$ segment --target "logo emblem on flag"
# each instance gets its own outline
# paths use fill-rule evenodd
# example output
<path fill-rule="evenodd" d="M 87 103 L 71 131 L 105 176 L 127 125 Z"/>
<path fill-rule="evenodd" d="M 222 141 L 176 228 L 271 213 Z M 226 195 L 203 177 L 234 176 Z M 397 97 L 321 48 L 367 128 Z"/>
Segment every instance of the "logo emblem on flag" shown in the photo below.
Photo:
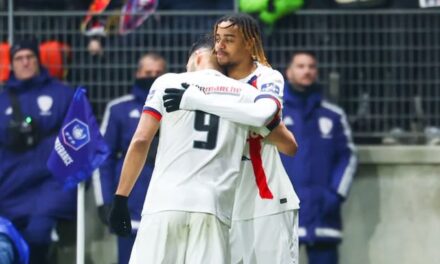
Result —
<path fill-rule="evenodd" d="M 90 140 L 90 134 L 88 125 L 76 118 L 63 127 L 62 131 L 63 139 L 64 143 L 68 146 L 77 151 L 87 144 Z"/>

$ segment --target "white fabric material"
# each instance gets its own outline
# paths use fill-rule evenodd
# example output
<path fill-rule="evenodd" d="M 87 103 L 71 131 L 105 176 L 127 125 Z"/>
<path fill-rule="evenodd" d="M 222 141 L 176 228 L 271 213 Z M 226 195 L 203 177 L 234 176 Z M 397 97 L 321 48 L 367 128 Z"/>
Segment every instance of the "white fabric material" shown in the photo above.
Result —
<path fill-rule="evenodd" d="M 273 199 L 262 199 L 259 194 L 255 179 L 254 171 L 250 159 L 242 162 L 242 176 L 238 185 L 236 193 L 236 198 L 234 202 L 233 220 L 241 220 L 250 219 L 267 215 L 276 214 L 285 211 L 299 209 L 299 200 L 294 190 L 288 175 L 284 168 L 278 151 L 275 145 L 273 145 L 263 140 L 262 145 L 262 158 L 263 166 L 267 179 L 268 185 L 274 197 Z M 283 94 L 284 80 L 281 74 L 277 71 L 265 66 L 258 64 L 256 71 L 241 81 L 247 82 L 256 75 L 256 87 L 260 90 L 273 95 L 277 97 L 280 101 Z M 244 154 L 247 158 L 250 158 L 249 149 L 249 144 L 246 144 L 246 148 Z"/>
<path fill-rule="evenodd" d="M 252 102 L 258 93 L 255 89 L 245 86 L 224 88 L 225 76 L 215 70 L 202 71 L 178 74 L 165 74 L 158 78 L 153 84 L 146 102 L 144 109 L 153 109 L 161 114 L 160 135 L 155 167 L 144 203 L 143 214 L 148 214 L 171 210 L 211 213 L 217 216 L 226 224 L 230 225 L 236 185 L 238 181 L 241 160 L 249 127 L 228 121 L 222 118 L 218 119 L 216 126 L 211 126 L 217 117 L 202 112 L 188 111 L 183 110 L 167 113 L 163 105 L 163 96 L 165 88 L 172 87 L 178 87 L 184 82 L 206 88 L 207 96 L 226 101 Z M 206 142 L 212 149 L 205 149 L 195 146 L 201 142 Z M 244 92 L 246 88 L 249 92 Z"/>
<path fill-rule="evenodd" d="M 318 237 L 329 237 L 338 238 L 342 238 L 342 234 L 340 230 L 329 228 L 316 228 L 315 231 L 315 235 Z"/>
<path fill-rule="evenodd" d="M 270 122 L 279 109 L 275 101 L 270 98 L 266 98 L 258 100 L 254 103 L 243 103 L 224 101 L 219 100 L 214 98 L 210 98 L 195 86 L 190 86 L 183 96 L 180 104 L 180 108 L 186 110 L 199 110 L 220 116 L 234 122 L 246 125 L 258 127 L 263 126 Z M 226 79 L 228 80 L 221 85 L 249 86 L 249 89 L 256 89 L 248 84 L 241 83 L 232 79 Z M 247 89 L 242 89 L 243 91 L 247 91 Z"/>
<path fill-rule="evenodd" d="M 352 140 L 352 133 L 349 125 L 347 119 L 345 112 L 339 107 L 326 101 L 322 101 L 322 106 L 335 112 L 341 116 L 341 120 L 344 133 L 347 139 L 348 139 L 347 146 L 351 151 L 351 155 L 348 163 L 346 167 L 338 188 L 338 194 L 345 198 L 347 197 L 349 189 L 351 185 L 356 169 L 357 165 L 356 149 L 353 141 Z"/>
<path fill-rule="evenodd" d="M 298 210 L 291 210 L 280 213 L 261 217 L 250 220 L 233 221 L 230 233 L 231 255 L 231 263 L 236 264 L 240 263 L 245 264 L 265 264 L 282 263 L 297 264 L 299 255 L 298 242 Z"/>
<path fill-rule="evenodd" d="M 94 193 L 95 201 L 97 206 L 100 206 L 104 204 L 104 201 L 102 191 L 102 186 L 100 178 L 100 174 L 98 169 L 95 169 L 92 175 L 92 180 Z"/>
<path fill-rule="evenodd" d="M 299 231 L 298 233 L 299 237 L 303 237 L 307 236 L 307 232 L 306 228 L 300 227 L 299 226 Z"/>
<path fill-rule="evenodd" d="M 229 233 L 228 227 L 215 216 L 210 214 L 172 211 L 168 211 L 155 214 L 147 215 L 143 215 L 131 254 L 129 264 L 136 264 L 154 263 L 169 264 L 183 263 L 200 264 L 211 263 L 214 264 L 225 264 L 229 263 L 230 253 L 228 245 Z"/>
<path fill-rule="evenodd" d="M 138 230 L 140 225 L 140 221 L 131 220 L 131 225 L 133 230 Z"/>
<path fill-rule="evenodd" d="M 356 171 L 357 161 L 356 152 L 356 148 L 352 139 L 352 135 L 350 127 L 347 120 L 347 116 L 342 108 L 327 101 L 323 101 L 321 105 L 324 107 L 333 111 L 341 116 L 342 127 L 344 130 L 345 137 L 348 139 L 347 146 L 351 151 L 351 155 L 347 165 L 345 168 L 344 173 L 338 187 L 338 194 L 347 199 L 348 192 L 352 183 L 354 175 Z"/>

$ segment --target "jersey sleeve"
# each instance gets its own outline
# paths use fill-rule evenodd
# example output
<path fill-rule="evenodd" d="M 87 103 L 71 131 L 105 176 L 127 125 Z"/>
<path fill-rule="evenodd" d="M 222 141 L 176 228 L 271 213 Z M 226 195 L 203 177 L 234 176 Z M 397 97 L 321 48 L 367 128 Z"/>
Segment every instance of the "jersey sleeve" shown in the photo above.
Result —
<path fill-rule="evenodd" d="M 281 113 L 283 98 L 284 79 L 281 73 L 273 69 L 271 69 L 264 74 L 259 77 L 257 83 L 257 87 L 261 93 L 260 97 L 264 97 L 271 98 L 276 100 L 279 107 L 279 111 L 275 114 L 270 122 L 265 127 L 260 130 L 260 134 L 270 133 L 275 127 L 277 127 L 281 120 Z"/>
<path fill-rule="evenodd" d="M 257 88 L 264 94 L 268 94 L 274 96 L 280 100 L 281 103 L 282 101 L 283 95 L 284 79 L 281 73 L 275 70 L 271 69 L 271 70 L 266 72 L 257 78 Z"/>
<path fill-rule="evenodd" d="M 179 108 L 186 110 L 200 110 L 208 113 L 217 115 L 233 122 L 251 126 L 262 126 L 267 124 L 279 110 L 279 105 L 273 102 L 278 100 L 269 97 L 271 95 L 259 97 L 259 92 L 254 88 L 249 85 L 241 83 L 237 81 L 231 82 L 226 79 L 223 83 L 217 86 L 213 86 L 208 90 L 201 91 L 198 87 L 192 86 L 185 92 Z M 225 86 L 225 83 L 231 84 Z"/>
<path fill-rule="evenodd" d="M 148 114 L 152 116 L 159 121 L 160 121 L 165 111 L 163 104 L 163 98 L 164 90 L 167 86 L 167 81 L 173 77 L 173 74 L 166 74 L 159 77 L 153 84 L 150 90 L 144 105 L 143 110 L 143 114 Z"/>

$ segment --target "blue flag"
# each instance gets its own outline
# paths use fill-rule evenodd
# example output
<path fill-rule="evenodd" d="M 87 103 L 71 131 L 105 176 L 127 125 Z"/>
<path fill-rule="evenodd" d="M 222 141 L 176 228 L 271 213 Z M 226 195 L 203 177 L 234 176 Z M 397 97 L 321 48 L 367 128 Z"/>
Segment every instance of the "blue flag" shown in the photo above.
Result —
<path fill-rule="evenodd" d="M 101 165 L 106 159 L 110 153 L 109 147 L 108 147 L 99 131 L 98 125 L 86 96 L 84 88 L 78 88 L 75 93 L 72 100 L 60 131 L 55 141 L 54 148 L 47 162 L 47 166 L 54 176 L 68 189 L 76 187 L 78 183 L 91 177 L 93 171 Z"/>

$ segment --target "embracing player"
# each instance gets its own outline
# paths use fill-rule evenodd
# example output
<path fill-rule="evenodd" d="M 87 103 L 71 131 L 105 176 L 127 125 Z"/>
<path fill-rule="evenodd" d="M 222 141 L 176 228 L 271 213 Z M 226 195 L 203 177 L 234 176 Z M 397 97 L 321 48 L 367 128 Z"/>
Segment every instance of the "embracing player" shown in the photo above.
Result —
<path fill-rule="evenodd" d="M 267 126 L 252 129 L 248 139 L 248 143 L 242 161 L 242 176 L 236 192 L 231 233 L 231 241 L 232 263 L 266 264 L 281 263 L 298 263 L 298 215 L 299 201 L 281 161 L 278 151 L 292 155 L 292 150 L 286 142 L 289 138 L 285 132 L 286 128 L 283 123 L 273 122 Z M 224 67 L 228 76 L 254 86 L 266 96 L 276 97 L 280 105 L 282 101 L 284 79 L 278 71 L 272 69 L 266 60 L 262 46 L 259 29 L 256 21 L 246 14 L 234 14 L 220 18 L 215 26 L 214 32 L 215 40 L 215 51 L 219 64 Z M 188 110 L 201 110 L 237 122 L 243 123 L 253 114 L 245 111 L 250 105 L 233 105 L 217 100 L 209 100 L 196 92 L 190 87 L 183 95 L 179 107 Z M 267 127 L 272 131 L 263 141 L 261 135 L 268 134 Z"/>
<path fill-rule="evenodd" d="M 242 168 L 242 176 L 236 192 L 232 222 L 231 239 L 232 263 L 266 264 L 281 263 L 298 263 L 298 217 L 299 201 L 288 176 L 282 164 L 276 145 L 282 145 L 283 137 L 276 134 L 286 127 L 282 124 L 271 132 L 271 141 L 262 140 L 261 136 L 251 133 L 248 140 Z M 260 91 L 277 97 L 282 103 L 284 80 L 281 74 L 270 67 L 264 53 L 258 23 L 249 15 L 237 13 L 220 18 L 214 26 L 215 50 L 218 62 L 225 69 L 228 76 L 252 85 Z M 211 113 L 222 114 L 213 110 Z"/>
<path fill-rule="evenodd" d="M 160 127 L 160 135 L 155 167 L 144 204 L 141 223 L 131 256 L 130 263 L 219 263 L 230 263 L 229 234 L 235 192 L 239 174 L 241 159 L 249 127 L 228 121 L 217 116 L 198 111 L 174 111 L 164 98 L 164 92 L 167 87 L 177 87 L 184 83 L 197 87 L 209 97 L 214 97 L 221 101 L 246 102 L 265 101 L 267 106 L 263 115 L 256 115 L 255 125 L 262 126 L 270 121 L 280 109 L 276 99 L 267 96 L 259 97 L 259 93 L 250 86 L 228 78 L 216 70 L 218 66 L 215 57 L 212 53 L 212 43 L 207 40 L 199 42 L 192 48 L 187 67 L 188 73 L 163 75 L 156 80 L 145 103 L 144 111 L 125 158 L 118 188 L 116 192 L 110 217 L 110 225 L 119 235 L 130 233 L 130 221 L 126 201 L 144 163 L 153 136 Z"/>

